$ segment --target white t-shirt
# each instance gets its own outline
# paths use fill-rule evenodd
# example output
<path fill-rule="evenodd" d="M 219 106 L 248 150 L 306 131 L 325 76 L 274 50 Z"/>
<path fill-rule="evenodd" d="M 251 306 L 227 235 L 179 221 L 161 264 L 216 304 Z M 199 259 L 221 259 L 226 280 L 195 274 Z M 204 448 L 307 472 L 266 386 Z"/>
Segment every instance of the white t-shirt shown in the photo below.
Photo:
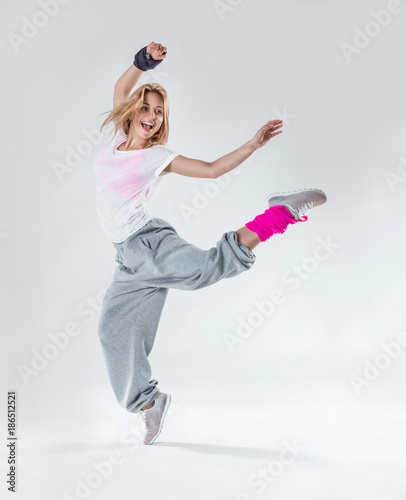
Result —
<path fill-rule="evenodd" d="M 110 146 L 97 155 L 93 168 L 96 179 L 97 205 L 97 212 L 103 229 L 107 236 L 115 243 L 123 242 L 128 236 L 138 230 L 153 218 L 146 209 L 146 203 L 162 180 L 166 172 L 160 175 L 163 170 L 179 153 L 160 145 L 156 145 L 146 149 L 127 151 L 117 151 L 117 147 L 127 140 L 127 136 L 121 131 L 116 136 Z"/>

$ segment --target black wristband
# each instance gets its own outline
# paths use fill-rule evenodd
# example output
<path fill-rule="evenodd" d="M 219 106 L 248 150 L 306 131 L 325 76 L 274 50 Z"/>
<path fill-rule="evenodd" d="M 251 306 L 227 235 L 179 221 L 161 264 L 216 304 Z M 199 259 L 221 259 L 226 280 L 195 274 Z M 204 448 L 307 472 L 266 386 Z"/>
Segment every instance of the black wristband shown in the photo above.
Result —
<path fill-rule="evenodd" d="M 133 64 L 139 69 L 143 71 L 146 71 L 154 68 L 164 60 L 156 60 L 152 58 L 150 54 L 146 51 L 147 46 L 143 48 L 135 55 Z"/>

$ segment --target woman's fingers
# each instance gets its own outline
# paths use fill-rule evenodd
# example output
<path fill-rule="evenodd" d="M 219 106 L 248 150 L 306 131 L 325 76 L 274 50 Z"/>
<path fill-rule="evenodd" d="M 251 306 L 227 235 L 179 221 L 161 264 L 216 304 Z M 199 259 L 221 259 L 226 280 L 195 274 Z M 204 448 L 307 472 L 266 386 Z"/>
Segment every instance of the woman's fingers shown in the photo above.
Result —
<path fill-rule="evenodd" d="M 263 129 L 276 128 L 280 128 L 283 124 L 282 120 L 272 120 L 268 122 L 261 128 Z"/>
<path fill-rule="evenodd" d="M 166 57 L 167 47 L 163 46 L 162 44 L 158 43 L 151 42 L 148 47 L 153 54 L 154 52 L 155 58 L 159 59 L 163 59 Z"/>
<path fill-rule="evenodd" d="M 282 129 L 283 125 L 283 121 L 278 119 L 268 121 L 257 133 L 256 137 L 261 144 L 260 148 L 264 145 L 271 139 L 277 135 L 281 134 L 283 131 Z"/>
<path fill-rule="evenodd" d="M 258 132 L 256 136 L 259 142 L 259 146 L 257 147 L 262 147 L 270 141 L 274 137 L 282 133 L 283 132 L 282 128 L 283 124 L 282 120 L 271 120 L 264 125 Z"/>
<path fill-rule="evenodd" d="M 260 129 L 260 133 L 262 134 L 268 132 L 273 132 L 282 128 L 283 124 L 281 121 L 278 121 L 278 124 L 274 125 L 269 122 Z"/>
<path fill-rule="evenodd" d="M 147 52 L 150 53 L 154 60 L 162 60 L 166 58 L 167 47 L 165 47 L 161 44 L 160 43 L 156 43 L 152 41 L 147 47 Z"/>

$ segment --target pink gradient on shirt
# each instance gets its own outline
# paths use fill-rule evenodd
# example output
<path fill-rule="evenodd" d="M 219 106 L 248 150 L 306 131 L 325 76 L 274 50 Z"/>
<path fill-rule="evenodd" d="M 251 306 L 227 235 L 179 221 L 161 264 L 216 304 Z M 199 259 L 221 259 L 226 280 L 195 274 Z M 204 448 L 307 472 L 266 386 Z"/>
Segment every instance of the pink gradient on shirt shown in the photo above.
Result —
<path fill-rule="evenodd" d="M 142 189 L 152 180 L 145 175 L 142 166 L 142 159 L 146 151 L 140 151 L 127 155 L 114 154 L 114 158 L 109 154 L 100 154 L 97 164 L 98 183 L 100 188 L 112 191 L 127 199 L 131 199 L 138 195 Z M 115 151 L 116 147 L 123 141 L 120 141 L 113 146 Z M 158 182 L 163 179 L 157 177 Z M 148 198 L 149 191 L 146 195 Z"/>

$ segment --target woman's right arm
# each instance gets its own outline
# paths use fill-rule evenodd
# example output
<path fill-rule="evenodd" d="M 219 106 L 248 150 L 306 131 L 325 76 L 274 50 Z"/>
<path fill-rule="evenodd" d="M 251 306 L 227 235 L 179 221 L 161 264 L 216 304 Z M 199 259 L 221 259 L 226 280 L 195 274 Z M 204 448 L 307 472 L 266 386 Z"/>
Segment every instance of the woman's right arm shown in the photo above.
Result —
<path fill-rule="evenodd" d="M 138 69 L 133 63 L 118 80 L 114 86 L 113 103 L 113 109 L 119 105 L 126 100 L 129 96 L 132 90 L 143 73 L 143 70 Z"/>
<path fill-rule="evenodd" d="M 127 99 L 144 71 L 140 69 L 133 63 L 118 80 L 114 86 L 113 105 L 113 109 Z M 156 61 L 161 61 L 166 58 L 167 49 L 168 48 L 159 43 L 154 43 L 153 41 L 146 47 L 146 52 Z"/>

